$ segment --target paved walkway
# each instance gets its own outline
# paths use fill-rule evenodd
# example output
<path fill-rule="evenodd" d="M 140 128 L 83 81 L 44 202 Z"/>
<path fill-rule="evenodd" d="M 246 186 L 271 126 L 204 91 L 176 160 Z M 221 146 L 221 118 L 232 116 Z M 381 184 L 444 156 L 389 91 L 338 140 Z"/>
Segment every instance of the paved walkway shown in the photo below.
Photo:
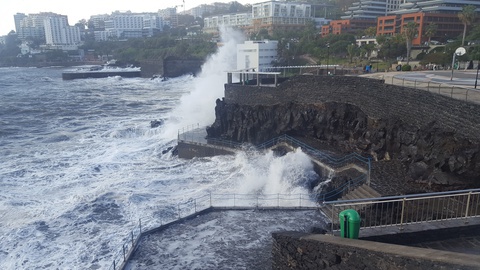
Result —
<path fill-rule="evenodd" d="M 386 83 L 390 83 L 392 81 L 392 77 L 399 79 L 411 80 L 412 81 L 417 80 L 427 82 L 446 84 L 452 85 L 460 87 L 472 88 L 474 89 L 476 78 L 476 70 L 455 70 L 452 77 L 451 70 L 444 70 L 436 71 L 429 70 L 425 71 L 397 72 L 377 72 L 366 74 L 358 75 L 361 77 L 367 77 L 379 79 L 385 79 Z M 477 83 L 477 89 L 480 89 L 480 80 Z"/>
<path fill-rule="evenodd" d="M 389 84 L 403 86 L 427 91 L 446 96 L 460 100 L 466 100 L 470 102 L 480 104 L 480 80 L 477 81 L 477 71 L 475 70 L 455 70 L 452 78 L 451 70 L 442 70 L 440 71 L 422 71 L 400 72 L 383 72 L 364 74 L 358 76 L 385 80 L 385 84 Z M 475 88 L 475 83 L 477 82 L 477 88 Z"/>

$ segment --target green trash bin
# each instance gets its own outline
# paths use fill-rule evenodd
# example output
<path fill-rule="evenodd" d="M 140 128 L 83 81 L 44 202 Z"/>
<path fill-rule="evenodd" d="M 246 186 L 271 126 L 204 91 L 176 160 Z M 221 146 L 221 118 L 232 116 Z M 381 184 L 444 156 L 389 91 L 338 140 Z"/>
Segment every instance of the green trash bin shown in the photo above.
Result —
<path fill-rule="evenodd" d="M 340 226 L 341 236 L 343 238 L 358 239 L 360 227 L 360 220 L 361 222 L 360 216 L 357 211 L 356 211 L 352 209 L 348 209 L 339 213 Z"/>

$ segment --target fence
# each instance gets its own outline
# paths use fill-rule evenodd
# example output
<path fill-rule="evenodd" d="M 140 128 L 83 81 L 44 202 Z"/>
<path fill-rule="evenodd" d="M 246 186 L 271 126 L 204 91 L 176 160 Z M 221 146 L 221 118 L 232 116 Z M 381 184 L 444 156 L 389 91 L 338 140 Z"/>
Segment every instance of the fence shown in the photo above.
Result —
<path fill-rule="evenodd" d="M 262 150 L 274 147 L 284 143 L 292 147 L 301 147 L 303 151 L 315 160 L 320 162 L 331 170 L 337 172 L 346 169 L 353 168 L 365 174 L 345 182 L 334 190 L 328 191 L 322 191 L 315 196 L 320 201 L 325 201 L 335 199 L 344 194 L 353 188 L 361 185 L 365 183 L 370 186 L 371 158 L 364 157 L 356 153 L 352 153 L 344 156 L 336 157 L 329 155 L 314 148 L 286 134 L 269 140 L 261 144 L 254 146 L 221 139 L 209 138 L 205 139 L 205 135 L 204 129 L 196 128 L 196 125 L 192 125 L 182 129 L 182 133 L 179 132 L 178 139 L 179 141 L 223 147 L 227 147 L 231 149 L 238 149 L 251 147 Z"/>
<path fill-rule="evenodd" d="M 345 201 L 325 202 L 324 205 L 330 205 L 332 217 L 332 233 L 338 224 L 338 220 L 336 218 L 341 211 L 348 209 L 354 209 L 359 212 L 361 219 L 361 228 L 370 228 L 396 226 L 401 230 L 407 225 L 458 219 L 463 219 L 467 223 L 469 218 L 480 216 L 480 189 L 467 190 L 433 193 L 367 199 Z"/>
<path fill-rule="evenodd" d="M 478 90 L 473 88 L 463 87 L 456 85 L 449 84 L 443 83 L 438 83 L 432 82 L 427 79 L 423 79 L 411 80 L 404 78 L 397 78 L 393 75 L 391 78 L 385 79 L 385 83 L 395 85 L 417 89 L 424 90 L 434 93 L 442 95 L 448 96 L 455 99 L 462 100 L 473 103 L 480 103 L 480 89 Z M 383 75 L 381 79 L 384 79 Z"/>
<path fill-rule="evenodd" d="M 178 204 L 174 207 L 167 207 L 160 211 L 164 213 L 163 217 L 156 218 L 152 217 L 140 219 L 138 224 L 134 228 L 128 235 L 120 250 L 113 256 L 113 261 L 108 270 L 113 270 L 124 269 L 129 259 L 133 254 L 139 242 L 143 236 L 162 229 L 169 225 L 197 216 L 199 213 L 214 209 L 231 210 L 266 209 L 319 209 L 319 205 L 315 201 L 311 194 L 267 194 L 263 195 L 251 194 L 214 194 L 210 193 Z"/>

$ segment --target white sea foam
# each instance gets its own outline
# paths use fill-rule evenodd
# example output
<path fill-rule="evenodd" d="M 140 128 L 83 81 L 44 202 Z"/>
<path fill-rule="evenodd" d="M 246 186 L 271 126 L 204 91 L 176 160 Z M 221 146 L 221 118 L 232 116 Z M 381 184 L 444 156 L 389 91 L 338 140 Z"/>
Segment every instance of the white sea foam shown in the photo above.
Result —
<path fill-rule="evenodd" d="M 227 81 L 227 71 L 236 70 L 236 44 L 243 42 L 244 38 L 242 34 L 236 30 L 232 29 L 224 29 L 221 31 L 222 45 L 217 52 L 210 57 L 202 67 L 201 73 L 193 81 L 193 88 L 190 93 L 182 97 L 179 106 L 172 111 L 170 118 L 166 126 L 164 138 L 174 138 L 177 134 L 178 130 L 192 124 L 202 126 L 211 125 L 215 118 L 214 110 L 215 106 L 215 100 L 224 96 L 224 85 Z"/>

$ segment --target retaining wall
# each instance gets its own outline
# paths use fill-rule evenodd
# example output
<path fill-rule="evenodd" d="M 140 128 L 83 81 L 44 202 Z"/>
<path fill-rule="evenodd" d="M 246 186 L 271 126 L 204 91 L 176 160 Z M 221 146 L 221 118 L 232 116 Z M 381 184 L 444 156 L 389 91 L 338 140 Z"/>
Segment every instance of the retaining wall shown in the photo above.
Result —
<path fill-rule="evenodd" d="M 393 85 L 387 85 L 381 80 L 360 77 L 346 76 L 317 76 L 305 75 L 294 77 L 284 82 L 277 87 L 259 86 L 244 86 L 237 84 L 225 84 L 225 103 L 254 106 L 267 106 L 271 105 L 295 103 L 310 104 L 332 102 L 345 103 L 357 106 L 371 118 L 376 119 L 392 119 L 397 118 L 404 122 L 421 127 L 438 123 L 446 130 L 450 130 L 455 133 L 460 133 L 464 136 L 477 141 L 480 133 L 480 106 L 425 91 Z"/>
<path fill-rule="evenodd" d="M 390 270 L 457 269 L 467 270 L 472 269 L 479 269 L 480 261 L 480 256 L 422 248 L 411 247 L 360 240 L 342 238 L 329 235 L 314 235 L 297 232 L 281 232 L 273 233 L 272 260 L 272 269 L 278 270 L 297 269 L 367 269 Z"/>
<path fill-rule="evenodd" d="M 207 145 L 199 144 L 192 142 L 187 142 L 179 141 L 177 146 L 178 154 L 179 158 L 191 159 L 195 157 L 208 157 L 220 155 L 226 155 L 233 154 L 234 152 L 211 145 Z"/>

